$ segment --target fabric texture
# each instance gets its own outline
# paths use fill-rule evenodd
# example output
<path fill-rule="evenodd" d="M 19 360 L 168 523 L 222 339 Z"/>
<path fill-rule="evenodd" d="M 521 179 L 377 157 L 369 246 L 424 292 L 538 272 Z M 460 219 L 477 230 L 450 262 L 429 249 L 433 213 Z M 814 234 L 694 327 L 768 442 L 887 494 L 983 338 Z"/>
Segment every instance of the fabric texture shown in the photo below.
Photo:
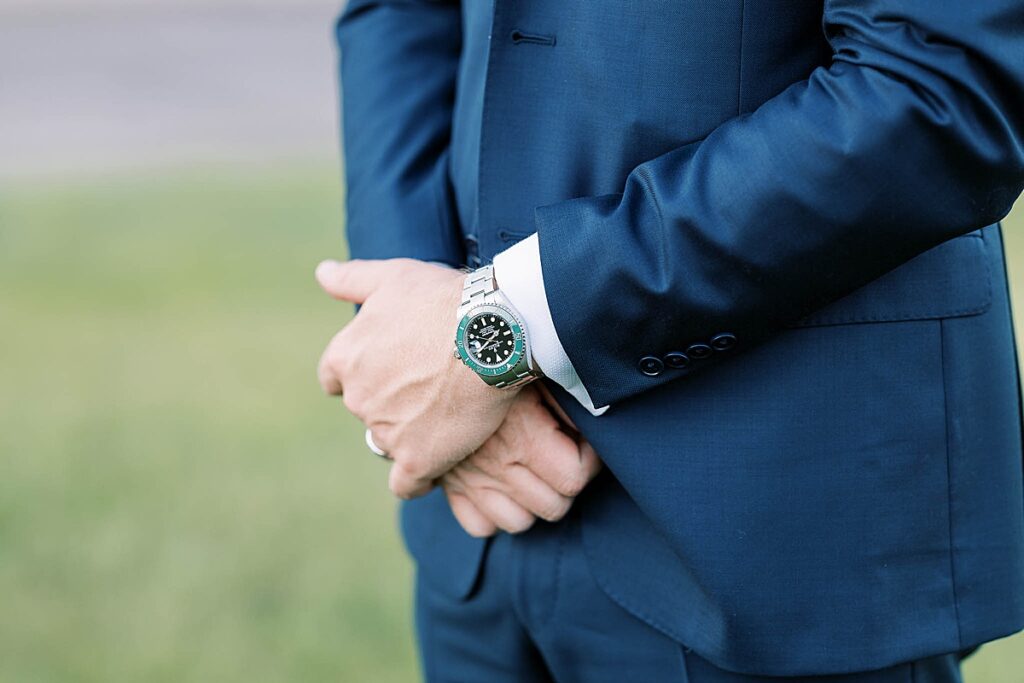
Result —
<path fill-rule="evenodd" d="M 417 582 L 416 620 L 424 677 L 428 683 L 478 682 L 497 683 L 750 683 L 961 683 L 959 657 L 955 654 L 940 655 L 881 669 L 840 676 L 782 678 L 744 675 L 720 669 L 676 641 L 632 615 L 609 598 L 595 581 L 583 549 L 578 513 L 558 525 L 541 523 L 521 536 L 498 535 L 490 544 L 476 588 L 466 600 L 457 600 L 438 590 L 436 584 L 421 576 Z"/>
<path fill-rule="evenodd" d="M 1018 375 L 999 221 L 1024 184 L 1024 6 L 1017 0 L 742 0 L 702 2 L 352 0 L 339 22 L 349 238 L 353 258 L 404 256 L 477 266 L 536 232 L 546 295 L 556 334 L 595 405 L 613 407 L 598 419 L 552 382 L 557 397 L 605 463 L 609 475 L 593 486 L 580 519 L 582 544 L 595 582 L 616 605 L 717 668 L 751 675 L 804 676 L 875 670 L 971 647 L 1024 626 L 1024 493 Z M 456 601 L 470 596 L 487 545 L 462 533 L 439 493 L 403 506 L 405 538 L 424 579 Z"/>

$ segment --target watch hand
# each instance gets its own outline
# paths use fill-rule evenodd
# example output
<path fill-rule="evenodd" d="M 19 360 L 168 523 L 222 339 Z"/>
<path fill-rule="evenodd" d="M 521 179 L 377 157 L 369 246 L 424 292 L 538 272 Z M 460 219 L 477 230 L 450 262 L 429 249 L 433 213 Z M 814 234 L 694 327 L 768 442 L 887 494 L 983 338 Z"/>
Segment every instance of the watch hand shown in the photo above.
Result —
<path fill-rule="evenodd" d="M 497 342 L 495 338 L 491 338 L 482 343 L 479 339 L 470 340 L 473 345 L 476 353 L 481 353 L 485 351 L 492 351 L 497 352 L 501 342 Z"/>
<path fill-rule="evenodd" d="M 492 336 L 481 342 L 479 338 L 471 340 L 474 342 L 480 343 L 481 346 L 485 346 L 494 343 L 500 333 L 496 331 Z"/>

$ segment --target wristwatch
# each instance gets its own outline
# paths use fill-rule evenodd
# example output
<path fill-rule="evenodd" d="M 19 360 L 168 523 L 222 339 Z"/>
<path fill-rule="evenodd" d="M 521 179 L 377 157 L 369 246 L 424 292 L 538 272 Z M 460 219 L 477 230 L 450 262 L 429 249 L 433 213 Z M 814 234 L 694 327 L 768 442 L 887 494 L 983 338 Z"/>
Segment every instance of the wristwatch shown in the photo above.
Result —
<path fill-rule="evenodd" d="M 454 357 L 458 358 L 488 384 L 498 388 L 509 388 L 521 386 L 542 376 L 532 359 L 525 325 L 521 316 L 496 285 L 493 266 L 486 266 L 468 273 L 464 282 L 462 300 L 457 312 L 458 324 L 455 341 Z"/>

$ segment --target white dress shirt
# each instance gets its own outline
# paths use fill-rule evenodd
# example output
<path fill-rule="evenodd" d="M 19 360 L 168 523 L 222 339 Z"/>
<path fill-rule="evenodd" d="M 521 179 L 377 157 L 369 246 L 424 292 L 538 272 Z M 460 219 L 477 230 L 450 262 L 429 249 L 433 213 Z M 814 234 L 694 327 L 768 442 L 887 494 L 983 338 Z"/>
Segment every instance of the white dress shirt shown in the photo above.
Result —
<path fill-rule="evenodd" d="M 609 406 L 596 408 L 586 388 L 581 381 L 558 337 L 548 305 L 542 272 L 538 236 L 534 234 L 496 255 L 493 260 L 495 277 L 500 289 L 524 319 L 533 359 L 544 375 L 560 385 L 595 416 L 601 416 Z"/>

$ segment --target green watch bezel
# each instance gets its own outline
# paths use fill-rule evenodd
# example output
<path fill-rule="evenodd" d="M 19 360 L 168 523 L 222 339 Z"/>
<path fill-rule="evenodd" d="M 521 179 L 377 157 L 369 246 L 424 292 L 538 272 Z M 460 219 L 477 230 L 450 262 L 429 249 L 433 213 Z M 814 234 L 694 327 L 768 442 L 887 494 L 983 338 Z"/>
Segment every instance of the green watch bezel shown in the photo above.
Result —
<path fill-rule="evenodd" d="M 463 363 L 479 375 L 491 377 L 496 377 L 509 373 L 523 358 L 525 354 L 525 337 L 522 325 L 514 314 L 506 307 L 494 304 L 486 304 L 475 307 L 467 312 L 459 322 L 456 334 L 455 344 L 457 352 Z M 467 351 L 464 341 L 467 326 L 472 319 L 487 312 L 495 313 L 505 319 L 514 336 L 514 345 L 513 352 L 507 360 L 500 365 L 491 367 L 478 362 Z"/>

